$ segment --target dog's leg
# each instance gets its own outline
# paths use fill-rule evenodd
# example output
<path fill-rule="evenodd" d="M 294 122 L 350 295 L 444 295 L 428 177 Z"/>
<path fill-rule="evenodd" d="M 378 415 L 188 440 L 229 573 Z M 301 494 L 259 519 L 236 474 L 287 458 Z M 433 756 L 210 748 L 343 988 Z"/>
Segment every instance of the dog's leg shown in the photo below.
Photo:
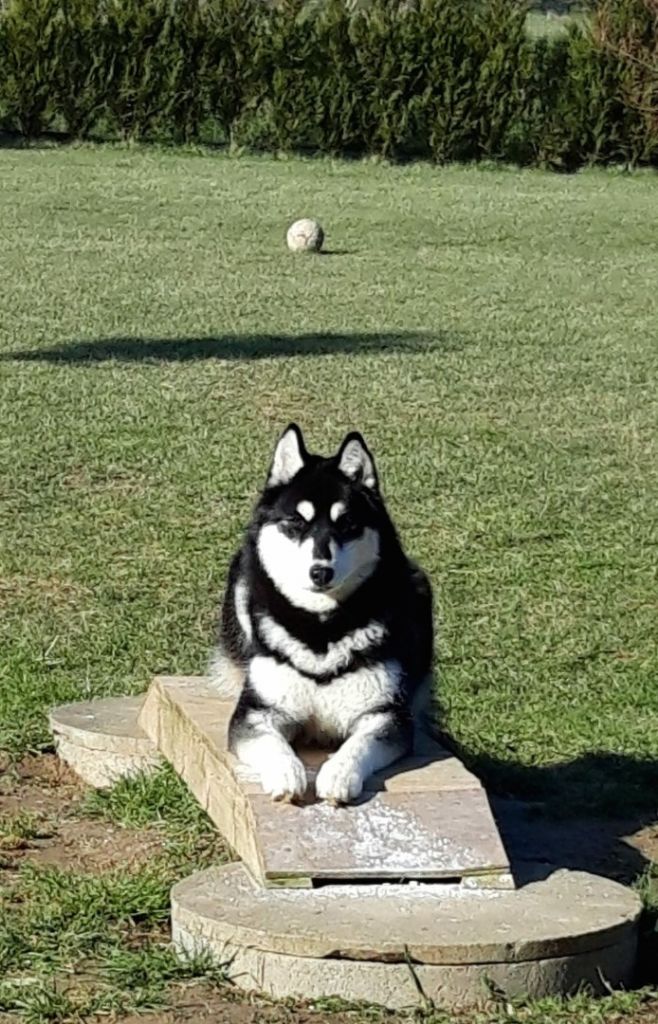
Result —
<path fill-rule="evenodd" d="M 291 801 L 303 798 L 307 787 L 306 769 L 295 753 L 283 732 L 276 714 L 266 710 L 243 708 L 238 705 L 229 732 L 230 749 L 242 764 L 257 775 L 265 792 L 272 796 L 272 800 Z"/>
<path fill-rule="evenodd" d="M 319 798 L 335 804 L 343 804 L 355 799 L 361 794 L 365 781 L 372 773 L 389 765 L 408 752 L 411 746 L 412 734 L 410 722 L 393 710 L 365 713 L 355 724 L 351 733 L 336 752 L 320 768 L 316 781 L 316 793 Z"/>

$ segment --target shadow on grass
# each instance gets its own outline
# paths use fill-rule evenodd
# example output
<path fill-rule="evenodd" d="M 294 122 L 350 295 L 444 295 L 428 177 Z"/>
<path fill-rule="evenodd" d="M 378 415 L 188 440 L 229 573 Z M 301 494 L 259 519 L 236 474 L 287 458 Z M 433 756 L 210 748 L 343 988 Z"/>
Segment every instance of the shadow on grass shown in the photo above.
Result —
<path fill-rule="evenodd" d="M 108 361 L 131 362 L 182 362 L 207 359 L 240 360 L 294 356 L 315 356 L 343 353 L 399 352 L 456 351 L 463 347 L 463 342 L 455 333 L 391 332 L 374 333 L 354 332 L 323 332 L 310 334 L 230 334 L 168 338 L 156 338 L 128 336 L 66 343 L 52 348 L 20 350 L 0 354 L 0 361 L 29 361 L 86 365 Z"/>
<path fill-rule="evenodd" d="M 658 761 L 596 750 L 567 762 L 544 766 L 531 766 L 471 751 L 440 730 L 438 738 L 480 778 L 489 793 L 494 818 L 518 886 L 547 878 L 557 870 L 583 871 L 629 885 L 642 881 L 639 887 L 645 907 L 641 917 L 635 984 L 655 986 L 658 981 L 658 829 Z"/>
<path fill-rule="evenodd" d="M 596 750 L 567 762 L 544 766 L 530 766 L 471 751 L 441 731 L 438 738 L 480 778 L 489 794 L 496 823 L 518 885 L 546 878 L 558 869 L 584 871 L 629 885 L 643 878 L 642 889 L 646 907 L 641 923 L 637 979 L 640 984 L 658 983 L 658 875 L 655 868 L 650 879 L 646 873 L 658 860 L 658 761 Z"/>
<path fill-rule="evenodd" d="M 541 804 L 552 817 L 568 818 L 585 814 L 620 817 L 658 817 L 658 760 L 637 758 L 608 751 L 593 751 L 567 762 L 543 766 L 528 766 L 515 761 L 499 759 L 487 754 L 473 753 L 453 740 L 443 739 L 450 744 L 457 754 L 483 781 L 491 791 L 503 796 L 510 796 Z"/>
<path fill-rule="evenodd" d="M 73 140 L 71 136 L 63 132 L 49 131 L 45 132 L 36 138 L 29 138 L 14 130 L 6 128 L 0 128 L 0 150 L 6 149 L 21 150 L 47 150 L 70 145 Z"/>

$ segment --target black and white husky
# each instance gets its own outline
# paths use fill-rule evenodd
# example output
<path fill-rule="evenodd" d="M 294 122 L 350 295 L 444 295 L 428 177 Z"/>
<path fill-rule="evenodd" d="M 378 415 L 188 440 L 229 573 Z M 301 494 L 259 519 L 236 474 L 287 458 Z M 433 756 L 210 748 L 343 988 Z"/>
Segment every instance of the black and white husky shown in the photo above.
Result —
<path fill-rule="evenodd" d="M 305 768 L 293 749 L 297 742 L 308 742 L 337 748 L 316 774 L 315 790 L 319 799 L 339 804 L 358 798 L 367 777 L 411 751 L 414 728 L 428 698 L 433 646 L 431 587 L 424 573 L 407 559 L 381 497 L 374 461 L 359 433 L 348 434 L 335 457 L 324 458 L 307 453 L 301 431 L 294 423 L 285 430 L 276 447 L 264 492 L 257 504 L 243 544 L 231 565 L 222 614 L 220 644 L 210 670 L 219 686 L 226 692 L 228 680 L 238 680 L 241 689 L 229 730 L 230 750 L 259 778 L 265 791 L 278 801 L 302 798 L 308 785 Z"/>

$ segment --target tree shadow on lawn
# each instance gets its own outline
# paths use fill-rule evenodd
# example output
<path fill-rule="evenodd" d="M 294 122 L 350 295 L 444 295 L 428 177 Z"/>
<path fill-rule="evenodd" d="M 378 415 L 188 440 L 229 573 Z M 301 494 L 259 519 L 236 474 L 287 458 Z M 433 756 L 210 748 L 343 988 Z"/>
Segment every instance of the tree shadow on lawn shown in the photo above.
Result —
<path fill-rule="evenodd" d="M 431 351 L 459 351 L 465 344 L 455 332 L 430 333 L 397 331 L 393 332 L 324 332 L 300 334 L 228 334 L 171 338 L 123 336 L 93 340 L 72 341 L 52 348 L 20 350 L 0 354 L 0 361 L 26 361 L 75 364 L 84 366 L 105 361 L 134 362 L 181 362 L 212 359 L 231 360 L 255 360 L 263 358 L 298 356 L 314 356 L 351 353 L 356 354 L 397 352 L 410 354 Z"/>

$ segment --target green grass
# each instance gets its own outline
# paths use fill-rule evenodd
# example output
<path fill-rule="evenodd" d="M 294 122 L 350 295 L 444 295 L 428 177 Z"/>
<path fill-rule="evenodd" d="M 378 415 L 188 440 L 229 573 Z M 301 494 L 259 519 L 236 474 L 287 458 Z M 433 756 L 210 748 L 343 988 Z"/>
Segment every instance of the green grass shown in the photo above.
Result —
<path fill-rule="evenodd" d="M 0 151 L 0 214 L 3 273 L 0 307 L 0 747 L 14 756 L 49 745 L 45 709 L 65 699 L 144 690 L 152 673 L 202 671 L 226 568 L 264 476 L 276 434 L 292 418 L 304 425 L 311 448 L 328 452 L 348 429 L 361 428 L 375 451 L 386 496 L 407 548 L 428 570 L 436 588 L 442 722 L 468 761 L 499 789 L 544 799 L 565 810 L 655 813 L 658 776 L 657 591 L 658 424 L 656 323 L 658 316 L 658 184 L 651 174 L 585 173 L 572 177 L 500 169 L 407 167 L 88 147 Z M 178 972 L 165 943 L 169 884 L 210 854 L 208 825 L 172 774 L 166 772 L 90 798 L 85 811 L 135 828 L 153 822 L 168 832 L 166 851 L 146 868 L 94 876 L 25 867 L 2 892 L 0 1006 L 34 1024 L 147 1007 Z M 607 1001 L 501 1007 L 500 1020 L 596 1022 L 643 1010 L 636 995 Z M 328 232 L 326 257 L 292 257 L 282 244 L 286 224 L 304 213 L 319 217 Z M 37 820 L 5 821 L 5 843 L 30 842 Z M 85 968 L 97 979 L 89 989 L 62 988 L 61 978 Z M 649 910 L 656 910 L 655 877 L 648 874 L 641 887 Z"/>
<path fill-rule="evenodd" d="M 82 813 L 87 817 L 104 819 L 125 826 L 136 828 L 147 825 L 163 826 L 171 838 L 190 837 L 201 840 L 215 834 L 208 818 L 179 777 L 167 764 L 153 773 L 136 775 L 122 780 L 109 790 L 88 790 L 83 804 Z"/>
<path fill-rule="evenodd" d="M 575 801 L 583 778 L 613 806 L 646 802 L 658 746 L 656 616 L 658 453 L 655 326 L 658 304 L 656 179 L 650 175 L 587 173 L 568 178 L 535 172 L 409 167 L 84 148 L 1 152 L 0 215 L 4 235 L 0 391 L 5 426 L 0 449 L 0 640 L 0 746 L 19 752 L 48 744 L 45 708 L 68 698 L 142 690 L 155 671 L 202 671 L 226 568 L 264 475 L 275 435 L 290 418 L 302 422 L 312 447 L 329 451 L 351 427 L 362 429 L 378 457 L 385 493 L 409 551 L 429 570 L 436 589 L 441 698 L 446 726 L 470 759 L 501 785 Z M 335 255 L 295 259 L 282 245 L 285 224 L 303 212 L 320 217 Z"/>
<path fill-rule="evenodd" d="M 45 826 L 40 816 L 34 812 L 22 811 L 14 814 L 0 816 L 0 850 L 8 850 L 19 849 L 33 840 L 47 837 L 51 834 L 50 830 Z"/>
<path fill-rule="evenodd" d="M 173 883 L 200 867 L 226 859 L 226 855 L 204 815 L 168 768 L 148 777 L 121 784 L 107 794 L 93 794 L 76 813 L 111 821 L 126 827 L 161 827 L 165 839 L 160 850 L 146 864 L 86 872 L 24 862 L 4 884 L 0 872 L 0 1011 L 19 1016 L 25 1024 L 86 1020 L 99 1015 L 132 1013 L 167 1006 L 172 987 L 193 979 L 226 987 L 229 983 L 227 966 L 202 955 L 180 959 L 169 944 L 170 889 Z M 21 815 L 0 820 L 0 837 L 19 837 L 27 842 L 44 836 L 33 816 Z M 60 831 L 65 837 L 67 822 L 61 822 Z M 9 843 L 7 848 L 15 849 L 19 843 Z"/>

